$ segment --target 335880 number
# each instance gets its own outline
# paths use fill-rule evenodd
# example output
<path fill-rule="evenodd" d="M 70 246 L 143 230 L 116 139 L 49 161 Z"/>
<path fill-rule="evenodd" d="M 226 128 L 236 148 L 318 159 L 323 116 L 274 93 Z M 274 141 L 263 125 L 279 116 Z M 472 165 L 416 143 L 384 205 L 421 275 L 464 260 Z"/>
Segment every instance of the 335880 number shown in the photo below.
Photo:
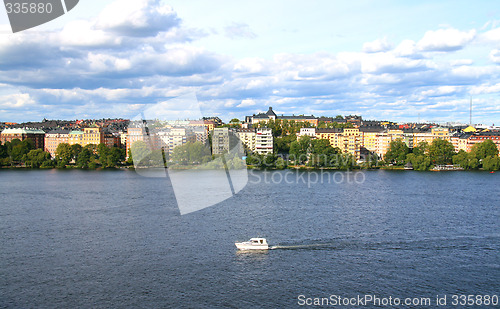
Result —
<path fill-rule="evenodd" d="M 51 3 L 37 3 L 32 2 L 28 3 L 7 3 L 5 4 L 6 8 L 8 14 L 14 13 L 15 14 L 37 14 L 35 13 L 42 14 L 46 13 L 48 14 L 52 13 L 53 8 Z"/>

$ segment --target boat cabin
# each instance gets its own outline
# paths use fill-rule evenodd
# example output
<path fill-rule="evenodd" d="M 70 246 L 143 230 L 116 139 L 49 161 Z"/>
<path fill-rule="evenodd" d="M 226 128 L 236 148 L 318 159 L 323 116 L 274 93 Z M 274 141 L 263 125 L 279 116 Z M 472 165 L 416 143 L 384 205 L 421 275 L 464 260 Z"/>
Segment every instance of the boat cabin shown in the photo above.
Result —
<path fill-rule="evenodd" d="M 252 244 L 256 244 L 261 245 L 267 244 L 267 242 L 265 238 L 251 238 L 250 241 Z"/>

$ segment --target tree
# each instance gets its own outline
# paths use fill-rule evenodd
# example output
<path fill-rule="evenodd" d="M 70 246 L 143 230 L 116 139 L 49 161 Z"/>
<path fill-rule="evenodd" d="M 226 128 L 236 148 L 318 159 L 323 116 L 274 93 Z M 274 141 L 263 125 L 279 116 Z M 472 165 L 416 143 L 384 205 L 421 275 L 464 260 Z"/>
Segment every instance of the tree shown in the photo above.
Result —
<path fill-rule="evenodd" d="M 497 147 L 492 141 L 488 139 L 483 142 L 475 144 L 472 148 L 471 151 L 477 159 L 478 160 L 480 161 L 489 156 L 498 156 L 499 152 Z"/>
<path fill-rule="evenodd" d="M 412 164 L 414 170 L 421 171 L 425 171 L 429 170 L 431 166 L 431 162 L 429 156 L 423 155 L 425 154 L 420 154 L 416 155 L 415 153 L 409 153 L 406 158 L 406 162 Z"/>
<path fill-rule="evenodd" d="M 500 158 L 497 154 L 497 156 L 488 156 L 483 159 L 483 167 L 485 170 L 494 171 L 498 171 L 500 168 Z"/>
<path fill-rule="evenodd" d="M 8 148 L 6 143 L 2 145 L 0 141 L 0 166 L 7 165 L 11 164 L 10 163 L 9 153 L 8 152 Z"/>
<path fill-rule="evenodd" d="M 131 146 L 130 151 L 133 157 L 133 161 L 135 166 L 144 165 L 146 157 L 151 153 L 151 151 L 148 146 L 144 141 L 135 141 Z"/>
<path fill-rule="evenodd" d="M 73 157 L 73 159 L 76 160 L 78 156 L 82 149 L 82 146 L 79 144 L 75 144 L 71 145 L 71 146 Z"/>
<path fill-rule="evenodd" d="M 427 142 L 423 141 L 424 142 L 420 142 L 417 146 L 413 148 L 412 153 L 416 155 L 414 156 L 426 155 L 428 151 L 429 146 Z"/>
<path fill-rule="evenodd" d="M 60 143 L 56 149 L 55 156 L 55 158 L 57 163 L 57 167 L 61 168 L 65 168 L 71 161 L 73 158 L 73 152 L 71 146 L 67 143 Z"/>
<path fill-rule="evenodd" d="M 310 145 L 311 153 L 309 159 L 309 165 L 316 167 L 324 167 L 333 166 L 332 162 L 336 159 L 335 155 L 338 153 L 338 149 L 333 148 L 330 143 L 328 139 L 317 139 L 311 141 L 311 147 Z"/>
<path fill-rule="evenodd" d="M 407 145 L 401 139 L 397 139 L 395 140 L 390 142 L 389 146 L 389 150 L 385 153 L 384 160 L 393 164 L 398 165 L 404 165 L 406 158 L 407 154 L 409 153 L 409 149 Z"/>
<path fill-rule="evenodd" d="M 23 156 L 29 153 L 29 151 L 34 149 L 34 144 L 32 140 L 30 139 L 26 139 L 22 141 L 18 139 L 14 139 L 8 144 L 7 145 L 7 150 L 11 161 L 22 161 Z"/>
<path fill-rule="evenodd" d="M 197 140 L 196 142 L 189 142 L 183 145 L 175 147 L 172 153 L 172 159 L 176 164 L 183 165 L 197 165 L 201 164 L 206 163 L 211 160 L 211 154 L 210 150 L 207 146 Z"/>
<path fill-rule="evenodd" d="M 470 169 L 474 169 L 478 167 L 479 166 L 479 162 L 473 153 L 468 153 L 463 150 L 461 150 L 455 155 L 454 155 L 452 160 L 454 165 L 458 165 L 463 168 L 467 170 Z"/>
<path fill-rule="evenodd" d="M 37 149 L 33 150 L 30 150 L 29 153 L 23 156 L 23 160 L 26 165 L 32 168 L 37 168 L 41 167 L 44 162 L 47 161 L 51 161 L 51 158 L 50 153 L 46 152 L 41 149 Z"/>
<path fill-rule="evenodd" d="M 302 164 L 306 162 L 308 158 L 309 149 L 311 144 L 311 137 L 307 136 L 301 136 L 298 140 L 291 143 L 290 148 L 290 154 L 293 160 L 297 163 Z"/>
<path fill-rule="evenodd" d="M 97 152 L 99 159 L 99 161 L 102 167 L 107 167 L 108 154 L 110 153 L 110 150 L 105 144 L 101 143 L 97 146 Z"/>
<path fill-rule="evenodd" d="M 122 162 L 125 158 L 125 150 L 121 148 L 117 147 L 112 147 L 108 153 L 106 163 L 106 167 L 115 167 Z"/>
<path fill-rule="evenodd" d="M 452 143 L 446 140 L 442 139 L 434 139 L 431 144 L 428 148 L 428 154 L 433 165 L 451 164 L 453 159 L 452 159 L 455 154 L 455 149 Z"/>
<path fill-rule="evenodd" d="M 77 158 L 76 163 L 78 168 L 89 168 L 89 166 L 90 162 L 94 162 L 95 158 L 95 157 L 94 153 L 89 149 L 90 148 L 84 147 L 80 152 Z"/>
<path fill-rule="evenodd" d="M 289 134 L 291 135 L 286 135 L 274 138 L 274 148 L 276 153 L 287 154 L 291 151 L 290 150 L 291 143 L 297 140 L 296 135 L 295 135 Z"/>

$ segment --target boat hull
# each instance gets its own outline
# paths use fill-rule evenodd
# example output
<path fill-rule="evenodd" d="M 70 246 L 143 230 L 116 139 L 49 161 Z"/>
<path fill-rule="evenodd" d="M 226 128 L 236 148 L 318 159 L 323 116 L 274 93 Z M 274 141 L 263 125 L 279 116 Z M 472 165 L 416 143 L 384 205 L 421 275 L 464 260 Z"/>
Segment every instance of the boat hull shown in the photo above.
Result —
<path fill-rule="evenodd" d="M 242 242 L 240 243 L 235 243 L 236 247 L 240 250 L 267 250 L 269 249 L 268 244 L 254 244 L 247 242 Z"/>

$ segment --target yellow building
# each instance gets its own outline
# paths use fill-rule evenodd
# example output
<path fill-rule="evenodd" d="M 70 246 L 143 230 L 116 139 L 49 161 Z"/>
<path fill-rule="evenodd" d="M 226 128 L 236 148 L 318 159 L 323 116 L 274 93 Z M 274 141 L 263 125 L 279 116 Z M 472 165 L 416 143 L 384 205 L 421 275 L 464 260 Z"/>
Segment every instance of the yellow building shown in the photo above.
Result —
<path fill-rule="evenodd" d="M 432 139 L 436 139 L 438 138 L 450 141 L 449 129 L 448 128 L 444 128 L 438 127 L 436 128 L 432 128 L 431 130 L 431 134 L 432 134 L 434 138 Z"/>
<path fill-rule="evenodd" d="M 324 139 L 329 140 L 331 146 L 335 148 L 341 148 L 341 144 L 343 144 L 343 139 L 342 130 L 333 128 L 331 129 L 316 129 L 315 136 L 315 138 L 320 139 Z"/>
<path fill-rule="evenodd" d="M 473 133 L 477 131 L 474 127 L 470 126 L 469 126 L 463 130 L 463 132 L 468 133 Z"/>
<path fill-rule="evenodd" d="M 248 149 L 252 151 L 255 151 L 256 147 L 256 134 L 255 129 L 238 129 L 237 131 L 237 135 L 241 141 L 247 148 Z"/>
<path fill-rule="evenodd" d="M 372 152 L 376 152 L 377 148 L 377 137 L 380 132 L 374 132 L 376 131 L 370 132 L 368 132 L 364 131 L 362 137 L 363 135 L 362 142 L 362 147 L 366 148 L 367 150 Z"/>
<path fill-rule="evenodd" d="M 78 144 L 84 147 L 90 144 L 99 145 L 100 143 L 104 143 L 104 135 L 101 128 L 95 127 L 97 128 L 84 128 L 83 131 L 77 130 L 71 131 L 69 134 L 68 141 L 69 145 Z"/>
<path fill-rule="evenodd" d="M 360 150 L 362 139 L 361 133 L 359 129 L 357 128 L 345 128 L 342 134 L 343 140 L 340 144 L 341 147 L 339 147 L 342 151 L 343 152 L 349 153 L 353 155 L 356 159 L 360 159 Z"/>

